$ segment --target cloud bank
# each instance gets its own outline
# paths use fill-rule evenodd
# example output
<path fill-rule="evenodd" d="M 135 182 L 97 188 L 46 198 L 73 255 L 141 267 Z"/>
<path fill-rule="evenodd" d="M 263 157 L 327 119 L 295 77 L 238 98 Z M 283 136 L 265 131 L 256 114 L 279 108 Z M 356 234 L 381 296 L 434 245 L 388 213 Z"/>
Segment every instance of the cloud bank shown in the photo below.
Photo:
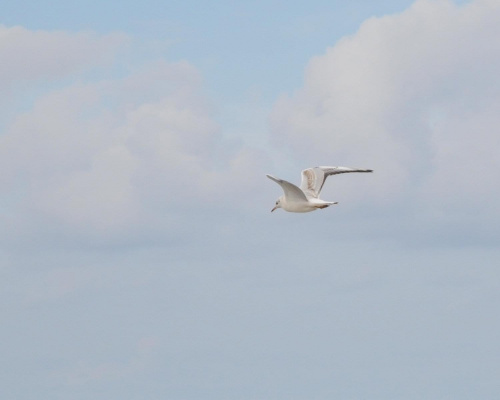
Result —
<path fill-rule="evenodd" d="M 285 160 L 290 150 L 297 164 L 283 178 L 297 181 L 299 168 L 315 165 L 332 164 L 371 168 L 376 172 L 368 177 L 340 177 L 325 186 L 323 197 L 341 202 L 344 217 L 336 215 L 336 223 L 348 236 L 352 218 L 362 219 L 369 237 L 383 235 L 407 241 L 487 243 L 496 241 L 500 219 L 500 211 L 493 200 L 500 194 L 491 174 L 500 167 L 495 150 L 499 123 L 500 85 L 496 76 L 500 66 L 499 18 L 500 8 L 494 1 L 477 1 L 461 6 L 445 0 L 435 1 L 419 0 L 404 13 L 366 20 L 355 34 L 342 39 L 322 55 L 313 58 L 306 69 L 303 88 L 278 100 L 270 117 L 272 149 L 250 149 L 244 141 L 228 140 L 217 121 L 215 106 L 204 93 L 202 75 L 188 62 L 158 60 L 140 65 L 123 63 L 125 53 L 134 52 L 126 35 L 32 31 L 19 27 L 0 27 L 0 47 L 4 49 L 0 87 L 17 88 L 15 93 L 24 106 L 4 120 L 0 146 L 0 181 L 2 185 L 3 237 L 32 241 L 67 238 L 110 242 L 150 240 L 155 237 L 189 235 L 195 224 L 200 230 L 242 212 L 254 215 L 257 207 L 267 207 L 281 191 L 263 178 L 264 171 L 281 175 L 281 171 L 267 170 L 271 159 Z M 9 91 L 5 91 L 0 101 L 9 103 Z M 351 234 L 360 235 L 358 227 Z"/>
<path fill-rule="evenodd" d="M 148 232 L 169 232 L 184 222 L 180 216 L 190 208 L 231 207 L 232 203 L 221 190 L 226 184 L 243 182 L 232 195 L 242 198 L 255 182 L 255 174 L 249 166 L 258 165 L 260 156 L 252 150 L 227 147 L 214 116 L 213 106 L 204 94 L 201 76 L 193 66 L 184 61 L 172 63 L 160 60 L 123 72 L 121 77 L 102 75 L 86 79 L 82 72 L 77 79 L 66 78 L 74 72 L 84 71 L 113 62 L 113 56 L 121 51 L 124 41 L 121 35 L 105 36 L 42 32 L 31 32 L 25 29 L 1 27 L 0 46 L 5 48 L 1 86 L 29 79 L 53 77 L 55 83 L 47 90 L 42 87 L 26 111 L 17 113 L 6 124 L 0 143 L 0 179 L 2 183 L 4 235 L 10 237 L 34 236 L 43 239 L 45 235 L 93 237 L 99 240 L 118 239 Z"/>
<path fill-rule="evenodd" d="M 271 118 L 276 145 L 289 147 L 296 156 L 310 164 L 327 162 L 373 168 L 376 174 L 362 186 L 368 185 L 368 191 L 352 187 L 346 188 L 351 200 L 362 197 L 373 202 L 376 211 L 384 213 L 388 207 L 420 226 L 415 229 L 453 231 L 471 229 L 471 236 L 478 235 L 487 240 L 497 235 L 500 210 L 495 203 L 500 194 L 500 189 L 492 178 L 500 166 L 500 162 L 495 150 L 498 139 L 500 88 L 497 73 L 500 67 L 500 30 L 500 4 L 494 1 L 477 1 L 461 6 L 445 0 L 434 1 L 420 0 L 403 13 L 366 20 L 354 35 L 342 39 L 324 54 L 311 60 L 306 70 L 303 87 L 292 95 L 281 98 L 276 105 Z"/>

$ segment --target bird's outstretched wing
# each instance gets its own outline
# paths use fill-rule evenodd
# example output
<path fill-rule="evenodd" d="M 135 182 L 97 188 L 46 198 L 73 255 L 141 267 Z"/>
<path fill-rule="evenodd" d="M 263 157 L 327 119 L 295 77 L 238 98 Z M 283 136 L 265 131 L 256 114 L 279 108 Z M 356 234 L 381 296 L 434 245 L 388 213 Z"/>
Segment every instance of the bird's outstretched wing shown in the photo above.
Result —
<path fill-rule="evenodd" d="M 265 175 L 272 180 L 279 184 L 282 188 L 287 199 L 301 201 L 307 201 L 306 195 L 304 193 L 300 188 L 293 184 L 285 180 L 280 179 L 267 174 Z"/>
<path fill-rule="evenodd" d="M 306 169 L 302 171 L 302 179 L 300 187 L 307 197 L 318 198 L 327 177 L 331 175 L 355 172 L 373 172 L 373 170 L 367 169 L 352 168 L 339 166 L 335 167 L 325 166 L 320 167 L 315 167 Z"/>

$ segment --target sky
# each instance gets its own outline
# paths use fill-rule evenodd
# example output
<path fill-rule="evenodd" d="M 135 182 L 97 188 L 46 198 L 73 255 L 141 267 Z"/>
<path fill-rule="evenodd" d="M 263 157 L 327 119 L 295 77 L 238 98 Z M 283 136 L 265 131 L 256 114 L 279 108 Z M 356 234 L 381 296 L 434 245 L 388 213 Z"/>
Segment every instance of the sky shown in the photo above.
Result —
<path fill-rule="evenodd" d="M 4 3 L 0 19 L 0 357 L 0 398 L 21 400 L 146 399 L 198 400 L 421 399 L 496 399 L 499 391 L 500 222 L 498 141 L 500 121 L 500 1 L 402 0 L 205 2 L 197 1 L 39 1 Z M 270 213 L 282 189 L 264 176 L 268 173 L 298 184 L 301 169 L 318 165 L 337 165 L 374 169 L 374 174 L 345 174 L 328 178 L 321 197 L 340 204 L 311 214 Z"/>

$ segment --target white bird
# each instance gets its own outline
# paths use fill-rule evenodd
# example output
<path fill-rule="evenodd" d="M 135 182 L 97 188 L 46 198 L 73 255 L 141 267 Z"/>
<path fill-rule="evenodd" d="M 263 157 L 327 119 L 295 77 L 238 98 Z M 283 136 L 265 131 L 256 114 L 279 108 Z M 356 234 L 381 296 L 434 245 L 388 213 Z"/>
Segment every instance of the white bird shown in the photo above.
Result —
<path fill-rule="evenodd" d="M 290 212 L 303 213 L 325 208 L 339 202 L 329 202 L 319 199 L 319 196 L 327 177 L 331 175 L 355 172 L 373 172 L 373 170 L 367 169 L 361 169 L 337 166 L 337 167 L 324 166 L 309 168 L 302 171 L 302 179 L 300 188 L 293 184 L 285 180 L 279 179 L 270 175 L 265 175 L 270 179 L 274 181 L 280 185 L 284 191 L 284 195 L 277 199 L 275 207 L 270 211 L 272 212 L 278 208 L 282 208 L 286 211 Z"/>

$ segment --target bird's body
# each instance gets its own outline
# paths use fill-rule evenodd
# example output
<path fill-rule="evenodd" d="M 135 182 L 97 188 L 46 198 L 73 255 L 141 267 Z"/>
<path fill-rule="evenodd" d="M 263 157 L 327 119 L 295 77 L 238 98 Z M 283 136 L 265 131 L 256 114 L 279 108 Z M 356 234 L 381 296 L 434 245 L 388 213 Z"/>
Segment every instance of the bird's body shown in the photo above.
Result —
<path fill-rule="evenodd" d="M 276 206 L 270 211 L 273 211 L 278 208 L 283 208 L 285 211 L 299 213 L 303 213 L 325 208 L 338 202 L 329 202 L 319 199 L 319 195 L 327 177 L 331 175 L 355 172 L 372 172 L 372 170 L 343 167 L 315 167 L 306 169 L 302 171 L 302 179 L 300 188 L 288 181 L 276 178 L 270 175 L 265 175 L 270 179 L 276 182 L 282 187 L 284 194 L 276 202 Z"/>
<path fill-rule="evenodd" d="M 298 201 L 294 200 L 294 201 L 287 200 L 286 196 L 283 196 L 283 199 L 281 201 L 281 207 L 286 211 L 291 212 L 302 213 L 314 211 L 320 209 L 325 208 L 333 204 L 336 204 L 336 202 L 326 202 L 322 200 L 316 199 L 307 199 L 303 201 Z"/>

